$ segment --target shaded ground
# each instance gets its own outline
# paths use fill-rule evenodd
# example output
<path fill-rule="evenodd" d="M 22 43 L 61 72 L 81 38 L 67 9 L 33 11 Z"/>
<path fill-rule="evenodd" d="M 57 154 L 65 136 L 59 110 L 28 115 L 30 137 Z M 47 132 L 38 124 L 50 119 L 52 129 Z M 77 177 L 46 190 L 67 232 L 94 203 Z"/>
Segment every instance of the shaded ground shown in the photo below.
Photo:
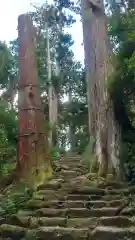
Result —
<path fill-rule="evenodd" d="M 125 183 L 111 181 L 111 177 L 106 183 L 100 180 L 98 183 L 89 179 L 94 179 L 94 175 L 90 176 L 87 172 L 87 168 L 81 164 L 81 160 L 79 156 L 70 156 L 66 159 L 64 158 L 60 160 L 52 180 L 47 184 L 39 188 L 35 196 L 25 204 L 25 209 L 19 209 L 18 214 L 13 214 L 7 217 L 0 217 L 0 233 L 1 239 L 25 239 L 74 240 L 99 240 L 134 239 L 135 237 L 135 208 L 131 204 L 130 196 L 134 196 L 135 189 L 130 187 Z"/>

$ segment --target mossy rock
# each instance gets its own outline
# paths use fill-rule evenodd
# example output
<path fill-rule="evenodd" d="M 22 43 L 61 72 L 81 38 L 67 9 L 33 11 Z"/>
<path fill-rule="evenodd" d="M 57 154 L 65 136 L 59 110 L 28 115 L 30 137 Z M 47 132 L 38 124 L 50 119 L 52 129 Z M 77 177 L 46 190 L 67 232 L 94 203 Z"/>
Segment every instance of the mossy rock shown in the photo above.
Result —
<path fill-rule="evenodd" d="M 90 172 L 95 173 L 97 173 L 99 168 L 99 163 L 97 158 L 96 155 L 93 155 L 90 163 Z"/>
<path fill-rule="evenodd" d="M 0 236 L 4 237 L 8 237 L 13 239 L 16 240 L 20 240 L 20 239 L 25 237 L 27 229 L 26 231 L 26 229 L 22 227 L 16 226 L 5 224 L 4 224 L 0 226 Z"/>
<path fill-rule="evenodd" d="M 99 174 L 96 173 L 88 173 L 86 176 L 90 181 L 94 183 L 95 182 L 96 183 L 100 183 L 98 182 L 102 183 L 100 182 L 105 182 L 105 179 L 97 175 Z"/>
<path fill-rule="evenodd" d="M 46 171 L 45 171 L 41 169 L 33 169 L 32 177 L 28 180 L 28 183 L 29 187 L 33 192 L 37 190 L 37 188 L 43 184 L 47 183 L 48 181 L 52 179 L 53 171 L 51 165 L 49 165 L 49 166 Z"/>
<path fill-rule="evenodd" d="M 39 229 L 35 230 L 30 230 L 27 232 L 26 239 L 27 240 L 39 239 L 42 240 L 46 239 L 51 240 L 57 240 L 59 239 L 64 240 L 68 239 L 69 240 L 83 240 L 87 239 L 88 235 L 86 228 L 82 229 L 69 228 L 57 227 L 40 227 Z"/>
<path fill-rule="evenodd" d="M 30 227 L 29 226 L 30 221 L 31 217 L 29 216 L 30 217 L 26 216 L 22 216 L 14 214 L 15 215 L 13 215 L 10 217 L 9 218 L 7 221 L 8 223 L 14 225 L 14 226 L 18 226 L 26 228 Z"/>

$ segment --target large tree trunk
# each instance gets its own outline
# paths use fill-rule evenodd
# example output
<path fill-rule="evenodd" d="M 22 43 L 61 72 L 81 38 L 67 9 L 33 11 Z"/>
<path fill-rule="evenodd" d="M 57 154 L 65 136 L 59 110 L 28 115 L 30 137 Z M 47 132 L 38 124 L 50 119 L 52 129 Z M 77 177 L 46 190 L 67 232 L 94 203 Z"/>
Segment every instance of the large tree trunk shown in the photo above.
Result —
<path fill-rule="evenodd" d="M 36 181 L 38 181 L 37 185 L 43 182 L 51 169 L 50 168 L 50 160 L 47 152 L 48 148 L 47 143 L 47 138 L 45 134 L 44 127 L 44 112 L 41 103 L 40 95 L 38 85 L 38 76 L 36 63 L 35 52 L 35 43 L 34 28 L 32 24 L 32 21 L 29 15 L 26 14 L 19 16 L 18 22 L 19 34 L 19 65 L 20 69 L 19 92 L 19 139 L 18 154 L 19 152 L 18 166 L 21 176 L 24 177 L 33 184 L 36 184 Z"/>
<path fill-rule="evenodd" d="M 104 6 L 102 0 L 98 1 L 94 0 L 81 0 L 84 37 L 85 58 L 86 74 L 88 101 L 89 123 L 90 135 L 94 136 L 95 142 L 95 152 L 99 165 L 99 175 L 105 177 L 110 169 L 114 167 L 117 168 L 118 163 L 118 158 L 116 157 L 115 146 L 115 141 L 116 123 L 114 117 L 113 109 L 111 101 L 109 98 L 106 87 L 106 82 L 109 76 L 112 72 L 112 68 L 110 63 L 109 54 L 109 45 L 107 29 L 106 17 L 104 11 Z"/>

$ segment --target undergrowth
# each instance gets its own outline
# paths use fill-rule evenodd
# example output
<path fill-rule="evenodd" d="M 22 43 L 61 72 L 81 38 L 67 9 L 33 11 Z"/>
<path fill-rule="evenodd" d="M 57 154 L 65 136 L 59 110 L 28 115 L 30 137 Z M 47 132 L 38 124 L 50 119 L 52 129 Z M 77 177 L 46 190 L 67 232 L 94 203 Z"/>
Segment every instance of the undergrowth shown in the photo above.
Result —
<path fill-rule="evenodd" d="M 26 184 L 19 184 L 15 186 L 13 186 L 8 190 L 7 191 L 2 197 L 1 195 L 0 204 L 0 213 L 1 217 L 7 218 L 13 214 L 15 214 L 17 213 L 19 209 L 25 209 L 26 204 L 28 200 L 30 200 L 32 196 L 30 192 L 26 186 L 24 185 Z"/>
<path fill-rule="evenodd" d="M 19 209 L 24 209 L 28 200 L 30 200 L 33 196 L 33 188 L 28 187 L 25 183 L 19 183 L 13 186 L 11 184 L 9 187 L 9 190 L 7 186 L 7 188 L 6 193 L 2 195 L 1 193 L 0 198 L 0 216 L 6 218 L 7 218 L 13 214 L 15 214 L 17 213 Z M 0 176 L 1 180 L 4 179 L 8 178 L 12 172 L 13 172 L 16 167 L 16 163 L 7 163 L 3 161 L 0 165 Z M 56 148 L 52 148 L 50 152 L 51 152 L 51 161 L 53 162 L 57 161 L 59 157 L 59 153 L 57 149 Z"/>
<path fill-rule="evenodd" d="M 83 163 L 86 164 L 86 165 L 90 172 L 92 166 L 95 161 L 96 163 L 96 158 L 93 150 L 95 141 L 94 141 L 93 137 L 90 137 L 90 140 L 85 149 L 82 155 Z"/>

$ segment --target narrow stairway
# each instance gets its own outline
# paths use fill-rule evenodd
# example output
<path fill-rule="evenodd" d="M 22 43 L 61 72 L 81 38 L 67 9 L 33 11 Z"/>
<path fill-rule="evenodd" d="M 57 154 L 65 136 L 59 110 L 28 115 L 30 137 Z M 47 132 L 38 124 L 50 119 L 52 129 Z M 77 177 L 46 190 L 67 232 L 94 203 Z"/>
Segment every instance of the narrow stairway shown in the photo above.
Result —
<path fill-rule="evenodd" d="M 127 202 L 131 193 L 133 197 L 134 188 L 130 188 L 124 183 L 111 181 L 99 187 L 94 187 L 90 184 L 90 180 L 83 176 L 87 173 L 86 167 L 81 164 L 79 156 L 70 156 L 66 159 L 61 159 L 58 163 L 62 166 L 60 170 L 55 172 L 53 179 L 47 184 L 39 188 L 35 199 L 31 200 L 27 203 L 26 210 L 20 210 L 17 215 L 13 215 L 8 219 L 6 220 L 4 224 L 0 222 L 0 239 L 27 240 L 37 239 L 46 240 L 117 240 L 115 239 L 126 240 L 135 239 L 135 209 L 127 203 Z"/>

